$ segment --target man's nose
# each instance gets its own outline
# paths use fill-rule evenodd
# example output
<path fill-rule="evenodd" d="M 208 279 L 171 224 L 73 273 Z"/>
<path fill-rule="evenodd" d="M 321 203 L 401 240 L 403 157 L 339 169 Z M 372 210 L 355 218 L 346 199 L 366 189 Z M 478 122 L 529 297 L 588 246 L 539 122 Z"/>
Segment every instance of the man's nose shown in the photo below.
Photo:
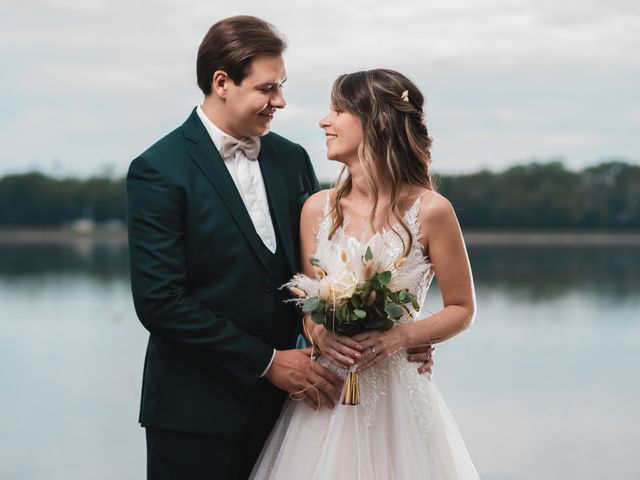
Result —
<path fill-rule="evenodd" d="M 283 108 L 287 105 L 286 104 L 282 90 L 278 89 L 278 90 L 274 95 L 272 98 L 270 103 L 272 107 L 277 108 Z"/>

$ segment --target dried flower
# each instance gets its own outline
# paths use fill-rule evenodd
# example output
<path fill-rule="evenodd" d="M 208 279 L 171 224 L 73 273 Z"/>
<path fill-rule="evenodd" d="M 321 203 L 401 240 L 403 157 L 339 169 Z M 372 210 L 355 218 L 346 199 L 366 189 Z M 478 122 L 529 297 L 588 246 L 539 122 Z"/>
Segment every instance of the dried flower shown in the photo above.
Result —
<path fill-rule="evenodd" d="M 364 279 L 368 281 L 371 277 L 373 273 L 374 268 L 373 261 L 371 258 L 370 260 L 366 261 L 364 271 Z"/>
<path fill-rule="evenodd" d="M 318 265 L 313 265 L 312 267 L 315 274 L 317 278 L 322 278 L 326 277 L 327 273 L 323 268 Z"/>
<path fill-rule="evenodd" d="M 290 292 L 294 295 L 298 297 L 306 297 L 307 295 L 305 291 L 297 287 L 291 286 L 288 287 L 288 288 Z"/>
<path fill-rule="evenodd" d="M 366 306 L 371 306 L 376 301 L 377 297 L 377 292 L 374 290 L 372 290 L 367 297 Z"/>

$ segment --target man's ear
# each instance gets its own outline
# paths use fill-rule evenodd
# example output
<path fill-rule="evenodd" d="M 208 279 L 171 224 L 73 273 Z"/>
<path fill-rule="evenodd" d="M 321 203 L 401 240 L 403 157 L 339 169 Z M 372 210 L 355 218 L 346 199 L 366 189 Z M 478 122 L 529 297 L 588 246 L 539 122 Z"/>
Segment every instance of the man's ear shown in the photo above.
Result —
<path fill-rule="evenodd" d="M 219 96 L 221 98 L 225 99 L 227 95 L 227 88 L 228 84 L 232 81 L 228 74 L 223 70 L 216 70 L 213 75 L 212 80 L 212 92 Z"/>

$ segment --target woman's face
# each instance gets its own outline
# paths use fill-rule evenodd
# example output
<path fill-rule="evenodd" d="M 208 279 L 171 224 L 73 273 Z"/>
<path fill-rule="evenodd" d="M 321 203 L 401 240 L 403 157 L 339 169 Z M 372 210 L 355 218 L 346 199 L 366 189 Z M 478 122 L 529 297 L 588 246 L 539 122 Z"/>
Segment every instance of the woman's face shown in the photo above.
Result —
<path fill-rule="evenodd" d="M 358 158 L 358 148 L 363 140 L 363 132 L 361 123 L 358 117 L 348 112 L 337 109 L 331 104 L 329 113 L 320 121 L 320 127 L 325 131 L 327 150 L 327 159 L 334 160 L 344 163 L 348 163 Z"/>

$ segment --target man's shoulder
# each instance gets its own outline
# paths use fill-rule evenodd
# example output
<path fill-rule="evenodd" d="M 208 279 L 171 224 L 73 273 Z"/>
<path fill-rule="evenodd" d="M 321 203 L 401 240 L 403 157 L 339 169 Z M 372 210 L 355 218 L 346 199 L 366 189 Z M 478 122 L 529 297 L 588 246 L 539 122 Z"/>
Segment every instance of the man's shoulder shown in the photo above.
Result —
<path fill-rule="evenodd" d="M 180 150 L 185 150 L 185 140 L 182 126 L 176 128 L 158 140 L 141 153 L 141 156 L 148 158 L 153 158 L 162 157 L 168 154 L 174 154 Z"/>
<path fill-rule="evenodd" d="M 276 133 L 271 131 L 266 135 L 261 138 L 261 142 L 272 147 L 277 150 L 306 155 L 306 152 L 302 146 Z"/>

